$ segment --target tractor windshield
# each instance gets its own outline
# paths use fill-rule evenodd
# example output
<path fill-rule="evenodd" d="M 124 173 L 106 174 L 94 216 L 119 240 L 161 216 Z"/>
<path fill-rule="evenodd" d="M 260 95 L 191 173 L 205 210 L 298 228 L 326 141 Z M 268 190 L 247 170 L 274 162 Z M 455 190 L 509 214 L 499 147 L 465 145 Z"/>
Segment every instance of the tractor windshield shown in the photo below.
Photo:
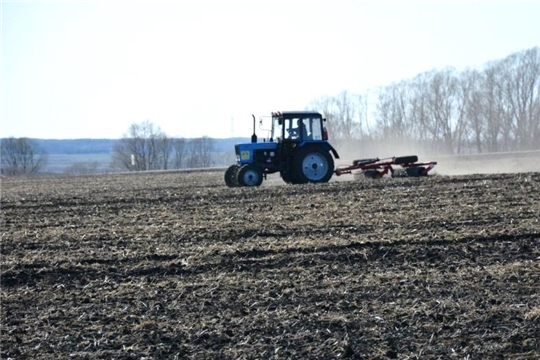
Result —
<path fill-rule="evenodd" d="M 283 119 L 282 124 L 284 128 L 284 139 L 288 139 L 294 141 L 322 140 L 322 127 L 320 118 L 296 117 L 292 117 Z"/>

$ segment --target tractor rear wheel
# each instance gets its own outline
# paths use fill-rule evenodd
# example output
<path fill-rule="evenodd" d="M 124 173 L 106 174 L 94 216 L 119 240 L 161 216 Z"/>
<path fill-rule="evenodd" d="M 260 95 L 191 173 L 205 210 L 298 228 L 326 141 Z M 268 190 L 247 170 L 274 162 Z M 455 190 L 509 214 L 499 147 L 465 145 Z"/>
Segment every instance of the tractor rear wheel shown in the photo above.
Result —
<path fill-rule="evenodd" d="M 254 187 L 252 186 L 260 186 L 263 180 L 263 176 L 262 172 L 258 167 L 251 165 L 244 165 L 239 168 L 237 176 L 237 182 L 242 186 Z"/>
<path fill-rule="evenodd" d="M 291 177 L 289 173 L 285 172 L 280 172 L 280 175 L 284 182 L 288 184 L 294 184 L 294 180 Z"/>
<path fill-rule="evenodd" d="M 228 187 L 238 187 L 239 185 L 237 181 L 237 179 L 238 165 L 234 164 L 236 165 L 231 165 L 226 171 L 224 177 L 225 182 Z"/>
<path fill-rule="evenodd" d="M 324 183 L 329 181 L 334 172 L 334 161 L 329 152 L 319 147 L 311 146 L 307 146 L 298 150 L 298 151 L 294 158 L 292 172 L 294 183 L 302 184 L 303 183 Z"/>

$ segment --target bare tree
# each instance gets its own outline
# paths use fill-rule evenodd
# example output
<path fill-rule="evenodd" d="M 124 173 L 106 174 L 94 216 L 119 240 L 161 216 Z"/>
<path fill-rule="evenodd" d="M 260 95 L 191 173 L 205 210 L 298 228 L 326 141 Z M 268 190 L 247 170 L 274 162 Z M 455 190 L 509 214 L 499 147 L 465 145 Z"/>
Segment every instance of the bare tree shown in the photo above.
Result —
<path fill-rule="evenodd" d="M 458 131 L 460 127 L 459 121 L 460 117 L 456 115 L 456 109 L 455 105 L 457 88 L 457 83 L 453 69 L 446 69 L 442 71 L 434 72 L 426 89 L 428 101 L 429 117 L 434 123 L 435 130 L 434 134 L 442 146 L 442 151 L 450 154 L 454 153 L 455 138 L 459 136 Z"/>
<path fill-rule="evenodd" d="M 486 124 L 487 124 L 485 113 L 485 100 L 484 91 L 482 85 L 484 81 L 483 74 L 475 70 L 471 70 L 463 73 L 460 80 L 463 87 L 467 88 L 466 92 L 464 91 L 462 95 L 466 104 L 464 111 L 467 132 L 469 134 L 465 136 L 469 151 L 473 151 L 481 154 L 484 150 L 484 145 L 483 136 L 487 128 Z"/>
<path fill-rule="evenodd" d="M 324 117 L 328 120 L 327 129 L 330 137 L 335 140 L 348 142 L 352 140 L 361 138 L 365 133 L 363 127 L 365 112 L 365 102 L 362 95 L 357 94 L 353 94 L 347 91 L 343 91 L 336 96 L 329 97 L 329 96 L 322 97 L 311 102 L 307 108 L 313 110 L 320 111 Z"/>
<path fill-rule="evenodd" d="M 377 107 L 377 112 L 376 117 L 379 137 L 384 140 L 396 140 L 400 141 L 413 139 L 415 132 L 415 125 L 411 121 L 411 106 L 412 102 L 408 95 L 411 86 L 409 82 L 395 83 L 383 88 L 379 93 Z"/>
<path fill-rule="evenodd" d="M 12 137 L 1 140 L 1 155 L 2 173 L 5 175 L 12 176 L 29 175 L 38 173 L 46 164 L 48 156 L 45 150 L 40 147 L 37 143 L 27 138 L 15 138 Z"/>
<path fill-rule="evenodd" d="M 467 71 L 462 73 L 457 73 L 454 75 L 456 86 L 454 105 L 454 109 L 452 119 L 452 123 L 453 141 L 452 148 L 459 154 L 463 153 L 470 143 L 468 129 L 468 110 L 470 107 L 471 95 L 474 90 L 474 78 L 467 76 Z"/>
<path fill-rule="evenodd" d="M 154 169 L 161 169 L 166 170 L 169 166 L 171 151 L 172 151 L 173 141 L 167 136 L 161 132 L 150 139 L 151 146 L 152 152 L 152 160 L 151 162 Z"/>
<path fill-rule="evenodd" d="M 501 150 L 501 142 L 509 137 L 509 122 L 505 103 L 503 91 L 503 70 L 500 62 L 493 62 L 488 64 L 483 73 L 482 84 L 481 86 L 483 94 L 483 111 L 486 130 L 483 135 L 485 146 L 488 152 L 495 152 Z"/>
<path fill-rule="evenodd" d="M 188 144 L 188 151 L 189 155 L 187 163 L 187 167 L 194 168 L 209 167 L 213 165 L 214 161 L 213 157 L 214 147 L 214 139 L 207 137 L 203 137 L 199 138 L 195 138 L 190 140 Z"/>
<path fill-rule="evenodd" d="M 424 73 L 418 75 L 412 79 L 408 90 L 411 103 L 410 123 L 413 131 L 417 139 L 421 142 L 431 143 L 436 136 L 436 128 L 430 120 L 430 116 L 428 106 L 428 100 L 426 91 L 424 90 L 427 86 L 430 77 L 428 73 Z"/>
<path fill-rule="evenodd" d="M 337 126 L 340 131 L 340 137 L 346 141 L 350 141 L 356 138 L 360 138 L 362 134 L 362 117 L 364 114 L 364 102 L 361 95 L 356 94 L 352 94 L 347 91 L 342 91 L 335 99 L 335 108 L 338 120 Z"/>
<path fill-rule="evenodd" d="M 172 143 L 165 133 L 157 126 L 147 120 L 138 124 L 132 124 L 123 138 L 116 143 L 113 148 L 113 164 L 117 167 L 133 171 L 139 171 L 163 169 L 167 169 L 172 146 Z"/>
<path fill-rule="evenodd" d="M 519 53 L 513 54 L 503 60 L 503 65 L 505 73 L 504 93 L 507 101 L 509 113 L 512 119 L 511 124 L 511 130 L 516 144 L 516 148 L 520 150 L 528 150 L 539 147 L 538 142 L 538 131 L 540 120 L 537 116 L 537 111 L 538 101 L 540 94 L 540 52 L 538 47 Z"/>
<path fill-rule="evenodd" d="M 176 138 L 172 140 L 172 167 L 176 169 L 180 169 L 181 168 L 186 167 L 186 161 L 187 141 L 185 138 Z"/>

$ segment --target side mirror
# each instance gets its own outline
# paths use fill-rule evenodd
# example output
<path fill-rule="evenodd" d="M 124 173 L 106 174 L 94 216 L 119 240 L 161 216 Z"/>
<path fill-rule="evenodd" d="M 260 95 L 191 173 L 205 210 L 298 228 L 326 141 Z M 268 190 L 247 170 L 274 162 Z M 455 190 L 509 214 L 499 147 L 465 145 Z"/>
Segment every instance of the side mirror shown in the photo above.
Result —
<path fill-rule="evenodd" d="M 325 118 L 321 119 L 324 121 L 322 122 L 326 122 L 327 119 Z"/>

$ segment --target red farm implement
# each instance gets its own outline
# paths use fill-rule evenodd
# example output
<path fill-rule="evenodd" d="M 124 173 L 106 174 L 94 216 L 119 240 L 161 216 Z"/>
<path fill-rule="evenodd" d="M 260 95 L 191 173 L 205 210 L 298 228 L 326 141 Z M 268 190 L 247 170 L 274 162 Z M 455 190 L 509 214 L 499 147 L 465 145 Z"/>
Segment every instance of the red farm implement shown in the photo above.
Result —
<path fill-rule="evenodd" d="M 339 176 L 343 174 L 352 174 L 353 172 L 360 171 L 366 177 L 375 179 L 380 178 L 389 173 L 392 177 L 416 177 L 427 176 L 429 171 L 433 169 L 437 162 L 423 162 L 419 163 L 417 155 L 410 155 L 412 156 L 393 157 L 380 159 L 378 158 L 374 158 L 354 160 L 352 165 L 338 166 L 335 171 L 335 175 Z"/>

